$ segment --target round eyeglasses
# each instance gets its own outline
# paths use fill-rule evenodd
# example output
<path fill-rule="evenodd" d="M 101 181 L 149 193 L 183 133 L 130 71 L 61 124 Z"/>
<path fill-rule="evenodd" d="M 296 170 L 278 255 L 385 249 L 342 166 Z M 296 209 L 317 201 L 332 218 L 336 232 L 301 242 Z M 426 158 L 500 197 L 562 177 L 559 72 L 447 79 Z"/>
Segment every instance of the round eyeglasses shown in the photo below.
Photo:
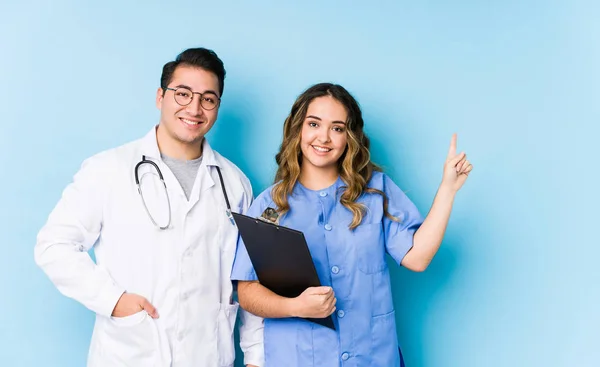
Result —
<path fill-rule="evenodd" d="M 212 110 L 218 106 L 220 99 L 214 92 L 210 91 L 204 92 L 205 93 L 194 92 L 188 88 L 184 87 L 172 88 L 166 87 L 165 90 L 169 90 L 174 91 L 174 98 L 177 103 L 182 106 L 186 106 L 191 103 L 195 94 L 199 95 L 200 101 L 201 106 L 206 110 Z"/>

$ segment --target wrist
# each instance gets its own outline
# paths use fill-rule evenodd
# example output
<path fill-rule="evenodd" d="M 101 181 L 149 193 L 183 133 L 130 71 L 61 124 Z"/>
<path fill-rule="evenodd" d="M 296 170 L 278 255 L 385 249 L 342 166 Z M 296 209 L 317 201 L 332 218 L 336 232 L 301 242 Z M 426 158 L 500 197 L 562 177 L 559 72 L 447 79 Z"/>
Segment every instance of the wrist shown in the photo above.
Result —
<path fill-rule="evenodd" d="M 295 298 L 284 298 L 284 308 L 285 312 L 288 317 L 300 317 L 300 313 L 297 304 L 297 299 Z"/>
<path fill-rule="evenodd" d="M 457 192 L 458 191 L 454 189 L 453 185 L 444 181 L 443 180 L 438 189 L 438 193 L 437 194 L 445 197 L 452 198 L 456 195 Z"/>

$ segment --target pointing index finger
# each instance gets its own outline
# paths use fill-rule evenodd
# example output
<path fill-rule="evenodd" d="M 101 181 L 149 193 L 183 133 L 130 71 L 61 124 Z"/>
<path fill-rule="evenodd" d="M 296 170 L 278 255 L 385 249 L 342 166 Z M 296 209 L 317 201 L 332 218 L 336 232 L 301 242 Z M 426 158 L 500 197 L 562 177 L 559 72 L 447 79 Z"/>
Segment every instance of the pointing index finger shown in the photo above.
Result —
<path fill-rule="evenodd" d="M 456 156 L 457 140 L 457 135 L 458 134 L 454 133 L 451 140 L 450 147 L 448 153 L 448 159 L 454 158 Z"/>

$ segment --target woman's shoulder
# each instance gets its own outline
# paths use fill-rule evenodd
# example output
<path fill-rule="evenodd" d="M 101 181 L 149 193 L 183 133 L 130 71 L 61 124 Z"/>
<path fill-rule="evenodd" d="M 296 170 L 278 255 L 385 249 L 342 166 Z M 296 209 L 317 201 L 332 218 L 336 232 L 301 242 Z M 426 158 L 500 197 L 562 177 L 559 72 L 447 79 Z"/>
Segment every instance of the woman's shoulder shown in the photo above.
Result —
<path fill-rule="evenodd" d="M 272 200 L 272 194 L 271 196 L 272 191 L 275 186 L 275 184 L 273 184 L 265 189 L 256 197 L 256 201 L 261 201 Z"/>
<path fill-rule="evenodd" d="M 275 186 L 275 183 L 262 191 L 254 200 L 252 204 L 253 207 L 257 207 L 262 210 L 267 207 L 272 206 L 273 206 L 272 191 Z"/>
<path fill-rule="evenodd" d="M 387 174 L 383 172 L 379 171 L 374 171 L 370 180 L 367 185 L 368 188 L 379 190 L 388 196 L 393 195 L 397 195 L 403 192 L 402 188 Z"/>
<path fill-rule="evenodd" d="M 385 173 L 381 171 L 373 171 L 373 172 L 369 181 L 367 184 L 367 187 L 380 190 L 383 191 L 388 184 L 393 183 L 393 182 L 389 176 Z"/>

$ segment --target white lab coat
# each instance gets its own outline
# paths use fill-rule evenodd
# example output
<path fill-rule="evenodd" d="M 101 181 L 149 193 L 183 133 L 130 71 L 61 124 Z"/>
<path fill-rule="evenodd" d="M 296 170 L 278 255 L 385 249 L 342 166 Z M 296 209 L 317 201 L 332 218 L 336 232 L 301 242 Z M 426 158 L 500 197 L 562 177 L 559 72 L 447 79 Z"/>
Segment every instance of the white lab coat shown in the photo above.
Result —
<path fill-rule="evenodd" d="M 35 251 L 35 260 L 62 293 L 80 302 L 97 314 L 88 357 L 88 367 L 123 366 L 165 367 L 210 366 L 233 366 L 235 354 L 233 334 L 239 304 L 231 304 L 232 288 L 230 274 L 235 254 L 238 232 L 226 215 L 226 205 L 215 165 L 221 169 L 232 211 L 245 212 L 252 200 L 252 191 L 249 181 L 235 165 L 211 149 L 205 138 L 203 145 L 203 158 L 188 202 L 178 180 L 161 160 L 154 127 L 144 138 L 98 154 L 85 161 L 39 233 Z M 157 163 L 165 179 L 172 211 L 171 228 L 160 231 L 153 225 L 144 208 L 134 180 L 134 168 L 143 155 Z M 241 310 L 240 345 L 244 353 L 244 364 L 263 365 L 263 320 Z M 149 209 L 159 224 L 166 223 L 168 213 L 164 188 L 156 176 L 143 176 L 144 172 L 154 171 L 148 163 L 139 168 L 144 196 Z M 111 317 L 112 311 L 123 291 L 144 296 L 156 307 L 160 317 L 153 320 L 145 311 L 123 318 Z M 86 252 L 94 247 L 96 264 Z"/>

